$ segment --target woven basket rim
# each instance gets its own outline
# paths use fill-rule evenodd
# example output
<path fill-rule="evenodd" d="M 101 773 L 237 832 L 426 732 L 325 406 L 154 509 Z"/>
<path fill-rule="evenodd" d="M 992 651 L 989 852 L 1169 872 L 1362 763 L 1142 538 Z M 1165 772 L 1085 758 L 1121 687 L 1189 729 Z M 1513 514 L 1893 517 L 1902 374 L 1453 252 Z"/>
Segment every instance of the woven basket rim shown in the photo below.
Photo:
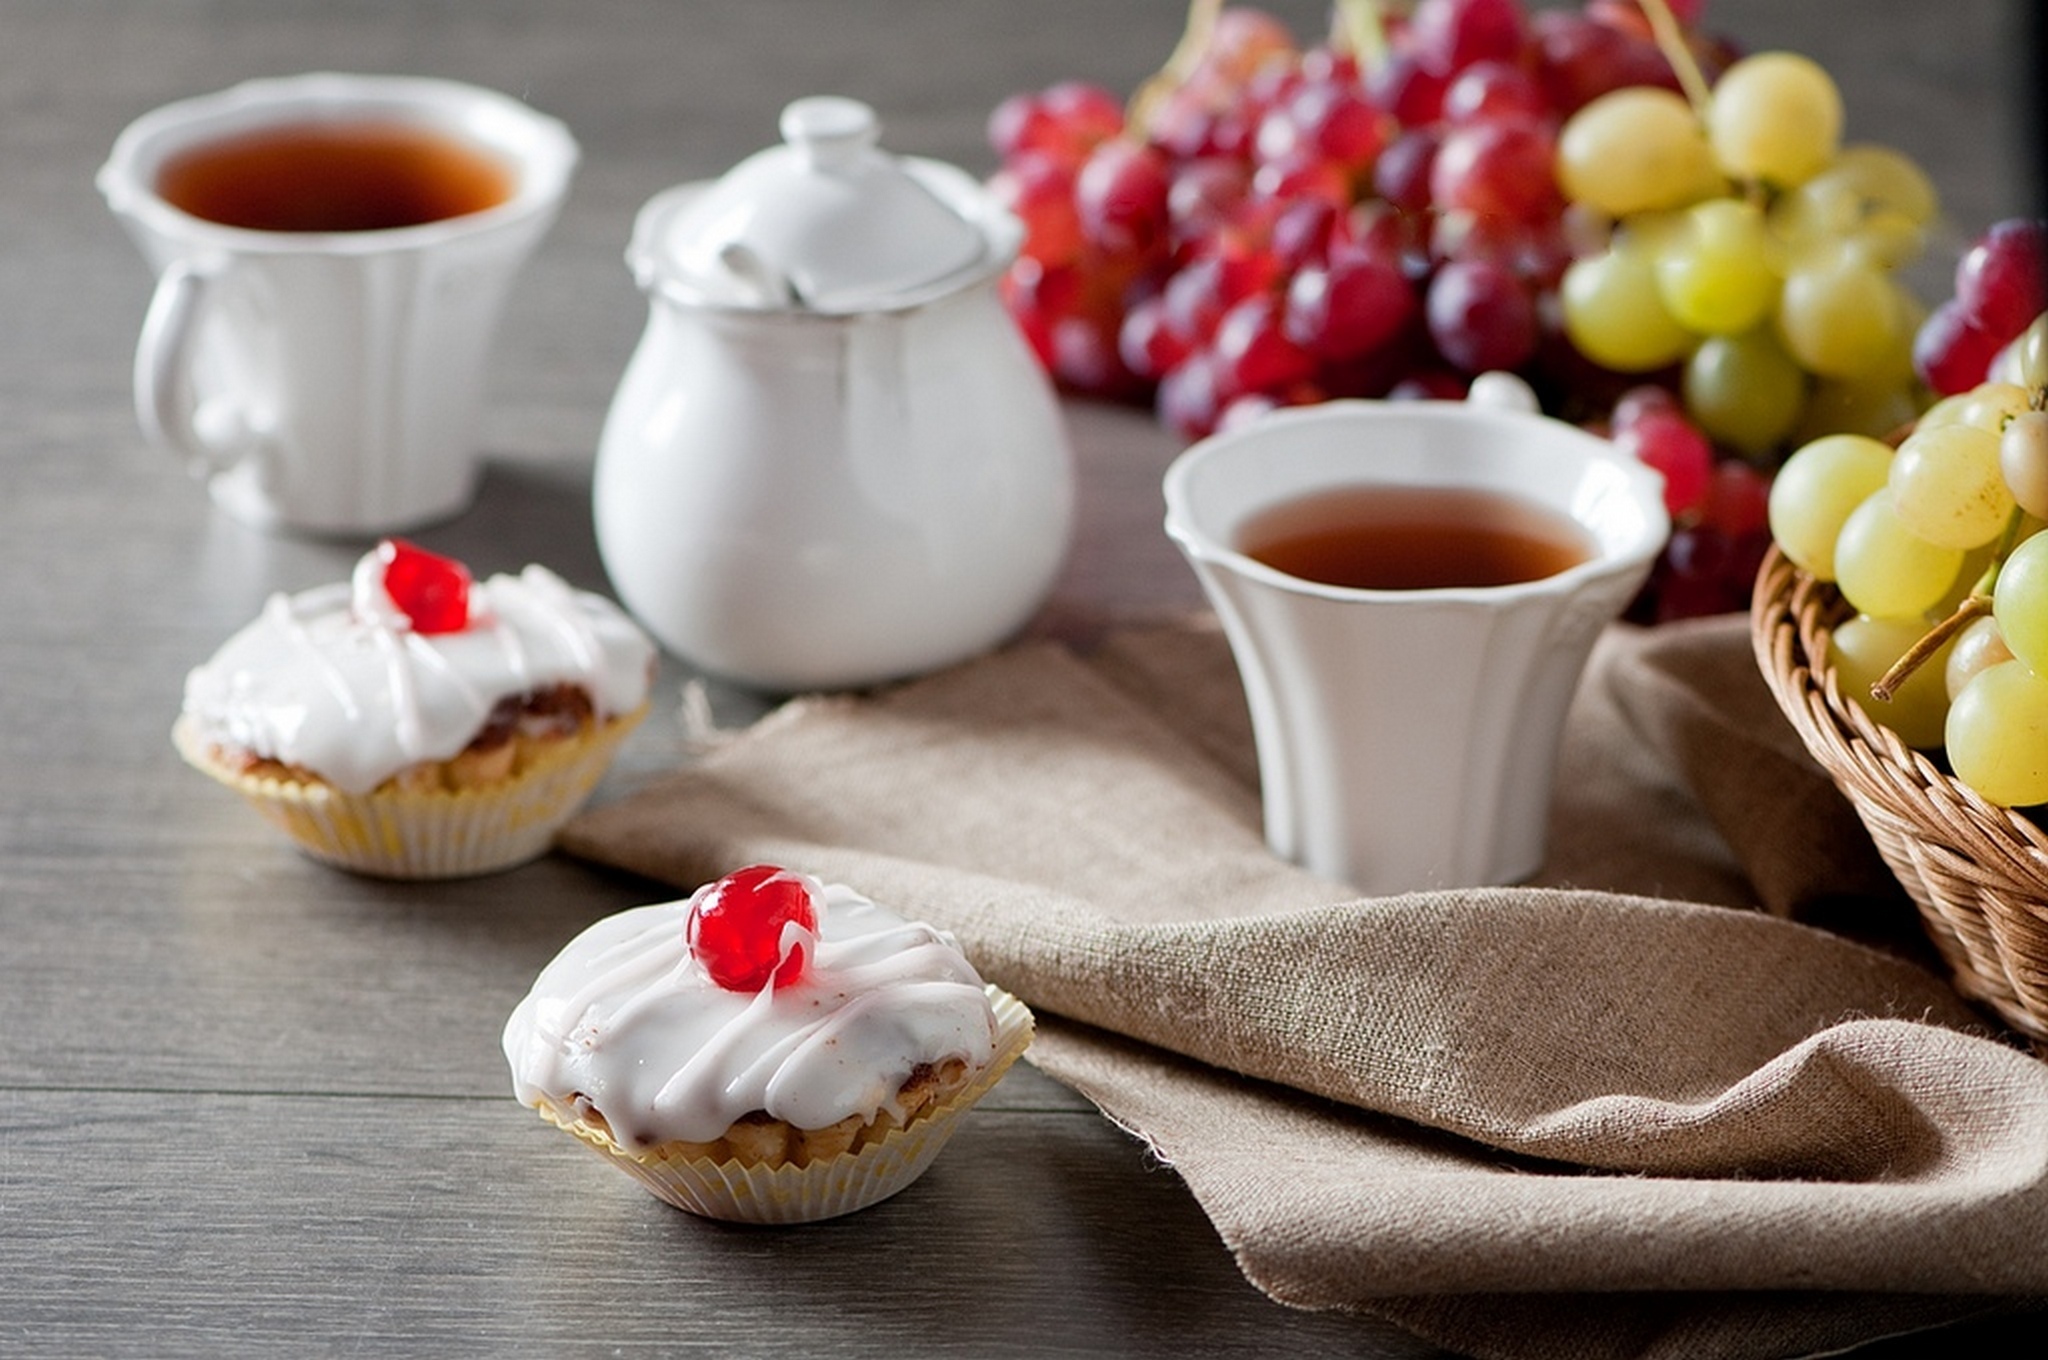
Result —
<path fill-rule="evenodd" d="M 1751 641 L 1760 672 L 1807 749 L 1854 806 L 1884 858 L 1921 910 L 1922 919 L 1963 993 L 1992 1007 L 2001 1018 L 2038 1042 L 2048 1040 L 2048 832 L 2021 813 L 1991 804 L 1842 695 L 1836 668 L 1827 659 L 1833 627 L 1852 612 L 1833 586 L 1816 580 L 1772 547 L 1759 571 L 1750 605 Z"/>

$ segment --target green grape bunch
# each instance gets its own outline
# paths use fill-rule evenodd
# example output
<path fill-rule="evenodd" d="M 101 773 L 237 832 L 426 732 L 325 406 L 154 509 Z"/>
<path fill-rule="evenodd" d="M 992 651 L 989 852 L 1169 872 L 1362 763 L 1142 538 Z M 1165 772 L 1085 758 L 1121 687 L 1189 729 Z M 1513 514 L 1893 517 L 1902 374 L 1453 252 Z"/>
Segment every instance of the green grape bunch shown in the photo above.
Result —
<path fill-rule="evenodd" d="M 1686 411 L 1715 442 L 1766 463 L 1783 448 L 1846 429 L 1877 435 L 1912 418 L 1917 407 L 1913 349 L 1924 311 L 1897 274 L 1919 256 L 1938 213 L 1937 195 L 1927 175 L 1908 157 L 1883 145 L 1843 143 L 1844 109 L 1839 89 L 1823 66 L 1795 52 L 1762 52 L 1736 60 L 1711 85 L 1671 49 L 1685 91 L 1635 86 L 1606 94 L 1577 111 L 1558 133 L 1557 177 L 1569 201 L 1611 223 L 1606 248 L 1576 259 L 1559 287 L 1563 325 L 1578 351 L 1617 372 L 1651 374 L 1678 365 Z"/>
<path fill-rule="evenodd" d="M 2048 804 L 2048 318 L 2048 316 L 2043 311 L 1991 365 L 1983 381 L 1937 401 L 1896 445 L 1860 435 L 1833 435 L 1804 444 L 1791 455 L 1772 487 L 1768 519 L 1777 547 L 1800 570 L 1834 585 L 1857 615 L 1834 631 L 1829 654 L 1843 694 L 1915 748 L 1940 751 L 1957 779 L 1994 805 L 2035 810 Z"/>

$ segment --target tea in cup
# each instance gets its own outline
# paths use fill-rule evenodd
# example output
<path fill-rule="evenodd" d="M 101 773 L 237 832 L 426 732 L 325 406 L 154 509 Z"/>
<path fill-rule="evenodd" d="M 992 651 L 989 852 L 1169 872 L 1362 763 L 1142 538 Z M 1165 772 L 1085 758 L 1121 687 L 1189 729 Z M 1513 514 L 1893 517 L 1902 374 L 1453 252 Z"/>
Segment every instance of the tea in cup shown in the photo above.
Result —
<path fill-rule="evenodd" d="M 149 438 L 185 455 L 231 514 L 262 527 L 369 537 L 448 518 L 471 503 L 478 478 L 477 426 L 492 341 L 511 281 L 556 216 L 579 152 L 563 125 L 502 94 L 440 79 L 314 74 L 258 81 L 158 108 L 124 129 L 97 178 L 101 192 L 159 276 L 134 363 L 137 417 Z"/>
<path fill-rule="evenodd" d="M 1274 413 L 1191 446 L 1165 474 L 1166 529 L 1194 568 L 1227 636 L 1247 695 L 1258 756 L 1266 840 L 1275 854 L 1370 894 L 1510 883 L 1532 876 L 1543 864 L 1551 790 L 1567 709 L 1593 642 L 1634 598 L 1670 531 L 1658 476 L 1596 435 L 1538 414 L 1452 402 L 1337 402 Z"/>

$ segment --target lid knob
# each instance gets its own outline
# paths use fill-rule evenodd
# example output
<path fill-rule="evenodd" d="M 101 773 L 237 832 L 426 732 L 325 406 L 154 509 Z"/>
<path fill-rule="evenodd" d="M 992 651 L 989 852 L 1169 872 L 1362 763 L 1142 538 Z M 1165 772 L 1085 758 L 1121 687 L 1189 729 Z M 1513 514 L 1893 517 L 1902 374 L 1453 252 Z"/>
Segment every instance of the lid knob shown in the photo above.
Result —
<path fill-rule="evenodd" d="M 854 164 L 879 144 L 879 127 L 875 111 L 863 102 L 839 96 L 812 96 L 793 101 L 784 108 L 778 126 L 783 140 L 798 150 L 813 169 L 828 171 Z"/>

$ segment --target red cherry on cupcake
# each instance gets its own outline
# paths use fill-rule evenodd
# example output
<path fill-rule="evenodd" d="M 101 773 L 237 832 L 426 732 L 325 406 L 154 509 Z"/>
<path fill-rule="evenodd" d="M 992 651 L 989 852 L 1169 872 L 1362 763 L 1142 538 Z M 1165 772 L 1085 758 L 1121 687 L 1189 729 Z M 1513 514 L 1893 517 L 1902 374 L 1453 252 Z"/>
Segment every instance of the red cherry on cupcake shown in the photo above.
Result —
<path fill-rule="evenodd" d="M 471 573 L 461 562 L 425 550 L 402 539 L 387 539 L 379 544 L 378 553 L 384 564 L 384 586 L 391 599 L 408 618 L 416 632 L 426 635 L 460 632 L 468 625 Z"/>
<path fill-rule="evenodd" d="M 773 978 L 776 986 L 788 985 L 801 974 L 806 962 L 806 948 L 798 942 L 784 959 L 781 946 L 785 927 L 793 922 L 815 935 L 818 915 L 809 887 L 798 875 L 774 865 L 754 865 L 731 872 L 703 891 L 689 912 L 686 935 L 693 954 L 715 983 L 727 990 L 757 992 Z"/>

